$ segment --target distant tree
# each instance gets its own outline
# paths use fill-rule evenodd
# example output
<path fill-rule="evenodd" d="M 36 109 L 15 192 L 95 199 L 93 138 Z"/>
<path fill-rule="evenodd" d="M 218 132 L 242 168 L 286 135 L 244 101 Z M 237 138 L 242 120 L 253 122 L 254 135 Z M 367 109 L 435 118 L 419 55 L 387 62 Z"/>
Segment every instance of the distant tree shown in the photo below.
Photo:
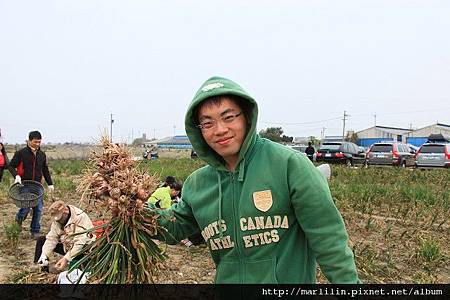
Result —
<path fill-rule="evenodd" d="M 280 138 L 282 138 L 282 142 L 285 143 L 292 143 L 293 139 L 293 137 L 288 136 L 284 135 Z"/>
<path fill-rule="evenodd" d="M 287 143 L 288 142 L 292 142 L 293 138 L 285 135 L 283 135 L 283 129 L 280 127 L 270 127 L 260 131 L 259 134 L 260 136 L 271 140 L 279 143 L 283 142 Z"/>
<path fill-rule="evenodd" d="M 356 144 L 358 140 L 359 139 L 357 134 L 353 132 L 353 133 L 350 134 L 348 133 L 347 132 L 346 141 L 352 142 Z"/>
<path fill-rule="evenodd" d="M 320 141 L 314 136 L 309 136 L 308 138 L 308 142 L 309 140 L 312 144 L 313 145 L 319 145 L 320 143 Z"/>

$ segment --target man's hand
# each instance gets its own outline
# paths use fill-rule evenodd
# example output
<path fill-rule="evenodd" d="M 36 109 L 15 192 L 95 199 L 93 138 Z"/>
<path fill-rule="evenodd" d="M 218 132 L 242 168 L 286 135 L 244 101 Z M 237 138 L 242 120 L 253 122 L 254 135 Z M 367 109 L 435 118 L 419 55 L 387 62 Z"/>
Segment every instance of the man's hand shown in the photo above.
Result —
<path fill-rule="evenodd" d="M 53 185 L 49 185 L 48 188 L 49 193 L 53 193 L 54 191 L 54 186 Z"/>
<path fill-rule="evenodd" d="M 63 270 L 68 264 L 68 260 L 67 259 L 63 257 L 64 258 L 62 258 L 55 264 L 55 268 L 59 270 Z"/>
<path fill-rule="evenodd" d="M 16 175 L 15 179 L 14 184 L 18 183 L 21 184 L 21 177 L 18 175 Z"/>
<path fill-rule="evenodd" d="M 44 254 L 42 254 L 37 262 L 38 265 L 42 267 L 48 266 L 49 265 L 49 261 L 48 257 Z"/>

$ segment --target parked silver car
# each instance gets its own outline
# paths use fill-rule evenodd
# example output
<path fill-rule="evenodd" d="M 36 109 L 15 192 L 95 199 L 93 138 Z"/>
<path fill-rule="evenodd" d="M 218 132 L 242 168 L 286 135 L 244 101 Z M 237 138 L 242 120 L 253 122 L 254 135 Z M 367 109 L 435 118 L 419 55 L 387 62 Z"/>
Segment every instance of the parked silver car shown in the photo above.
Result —
<path fill-rule="evenodd" d="M 441 167 L 450 168 L 450 143 L 426 143 L 420 147 L 416 154 L 415 161 L 416 167 L 421 168 L 428 168 Z"/>
<path fill-rule="evenodd" d="M 366 158 L 366 166 L 373 165 L 381 166 L 385 165 L 406 167 L 409 166 L 414 166 L 414 155 L 415 151 L 413 151 L 405 144 L 397 142 L 380 142 L 372 145 L 367 153 Z"/>

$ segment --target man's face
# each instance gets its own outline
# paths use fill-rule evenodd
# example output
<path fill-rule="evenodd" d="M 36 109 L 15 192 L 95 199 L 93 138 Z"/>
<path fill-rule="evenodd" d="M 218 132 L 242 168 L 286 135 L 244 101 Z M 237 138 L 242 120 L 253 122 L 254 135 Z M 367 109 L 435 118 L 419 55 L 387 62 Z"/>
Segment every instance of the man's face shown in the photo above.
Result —
<path fill-rule="evenodd" d="M 171 198 L 172 197 L 178 196 L 179 192 L 178 190 L 172 189 L 170 191 Z"/>
<path fill-rule="evenodd" d="M 30 147 L 35 148 L 33 149 L 37 149 L 39 148 L 41 143 L 41 139 L 33 139 L 29 141 Z"/>
<path fill-rule="evenodd" d="M 66 207 L 64 209 L 63 213 L 59 219 L 55 221 L 62 225 L 66 222 L 69 215 L 69 210 L 66 205 Z"/>
<path fill-rule="evenodd" d="M 213 124 L 214 126 L 210 128 L 205 128 L 201 129 L 203 137 L 208 145 L 216 152 L 225 159 L 227 163 L 236 164 L 238 158 L 240 149 L 246 134 L 246 121 L 243 113 L 240 107 L 233 101 L 225 97 L 219 104 L 211 103 L 204 104 L 199 108 L 198 115 L 199 124 Z"/>

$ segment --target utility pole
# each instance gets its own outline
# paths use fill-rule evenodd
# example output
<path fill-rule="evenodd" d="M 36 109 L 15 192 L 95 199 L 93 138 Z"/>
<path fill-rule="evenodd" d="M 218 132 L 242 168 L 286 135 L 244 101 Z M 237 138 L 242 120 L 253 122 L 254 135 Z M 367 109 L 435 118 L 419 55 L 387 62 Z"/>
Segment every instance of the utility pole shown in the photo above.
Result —
<path fill-rule="evenodd" d="M 173 125 L 173 136 L 175 136 L 176 125 Z"/>
<path fill-rule="evenodd" d="M 321 135 L 321 139 L 322 141 L 325 137 L 325 131 L 326 127 L 322 127 Z"/>
<path fill-rule="evenodd" d="M 374 124 L 375 128 L 377 126 L 376 123 L 377 125 L 376 120 L 377 116 L 375 112 L 374 117 Z"/>
<path fill-rule="evenodd" d="M 154 138 L 156 141 L 156 128 L 153 129 L 154 133 Z"/>
<path fill-rule="evenodd" d="M 346 111 L 344 111 L 343 122 L 343 128 L 342 141 L 346 140 L 345 139 L 345 124 L 347 119 L 346 118 L 350 116 L 346 114 Z"/>
<path fill-rule="evenodd" d="M 110 117 L 110 140 L 111 144 L 113 140 L 113 124 L 114 122 L 113 115 L 111 112 Z"/>

